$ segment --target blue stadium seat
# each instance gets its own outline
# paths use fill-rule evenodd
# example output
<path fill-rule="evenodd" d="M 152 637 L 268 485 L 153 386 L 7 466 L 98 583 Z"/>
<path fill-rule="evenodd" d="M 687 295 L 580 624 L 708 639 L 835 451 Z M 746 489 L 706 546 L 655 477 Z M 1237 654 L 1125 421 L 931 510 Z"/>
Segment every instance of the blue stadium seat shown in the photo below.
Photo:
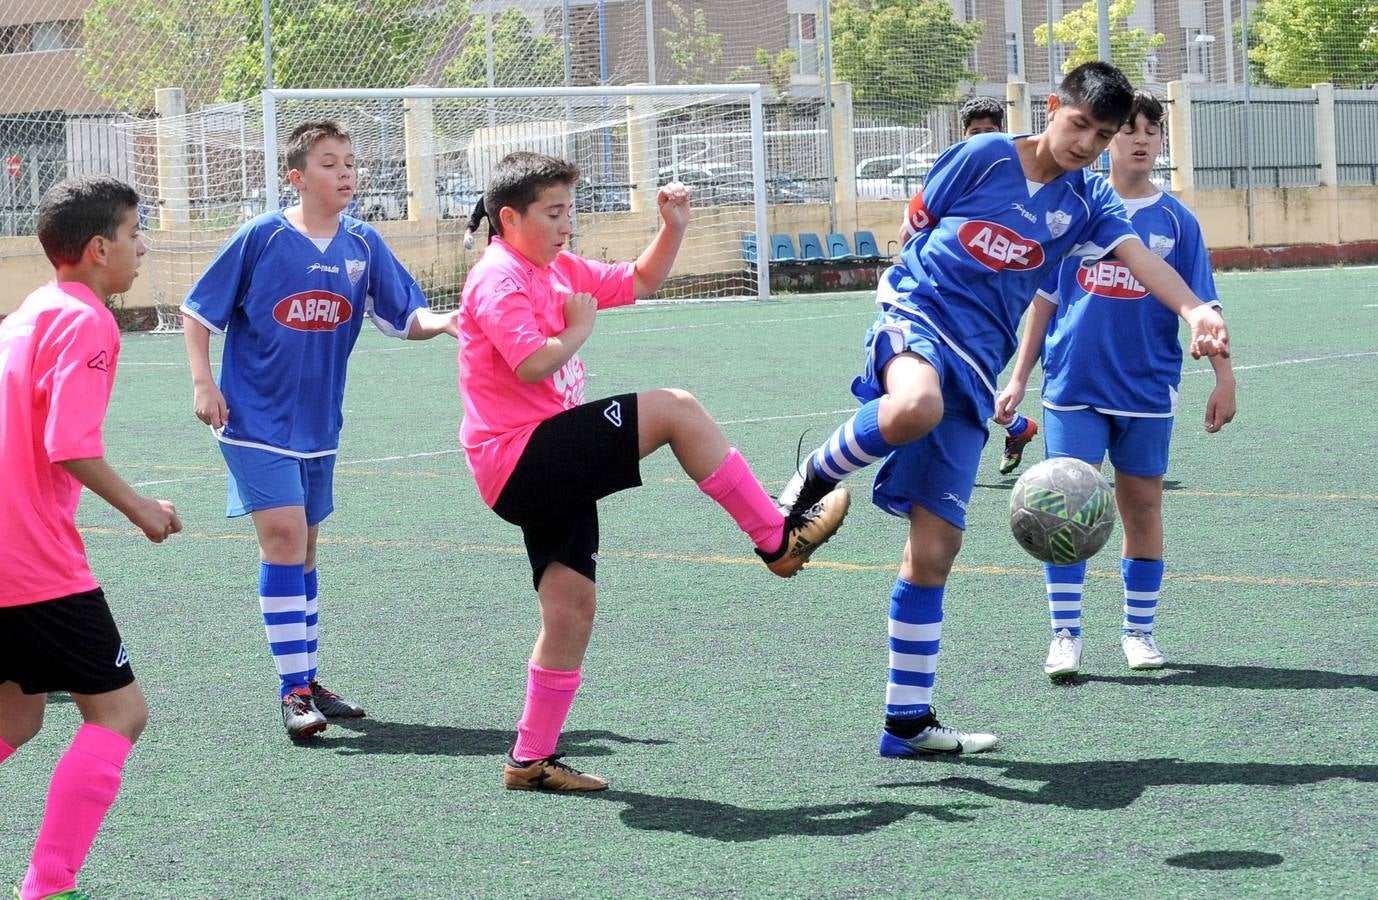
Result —
<path fill-rule="evenodd" d="M 742 250 L 742 257 L 744 262 L 748 264 L 755 264 L 757 261 L 757 242 L 755 233 L 741 233 L 740 237 Z"/>
<path fill-rule="evenodd" d="M 856 258 L 845 235 L 840 233 L 830 233 L 826 236 L 827 256 L 829 260 L 838 262 L 851 260 Z"/>
<path fill-rule="evenodd" d="M 771 245 L 771 253 L 770 262 L 775 263 L 797 263 L 801 261 L 795 250 L 793 239 L 786 233 L 775 233 L 770 235 Z"/>
<path fill-rule="evenodd" d="M 880 254 L 873 232 L 860 230 L 854 232 L 854 237 L 857 256 L 864 260 L 878 262 L 887 261 L 892 257 Z"/>
<path fill-rule="evenodd" d="M 823 262 L 827 260 L 823 248 L 822 242 L 816 233 L 803 232 L 799 233 L 799 245 L 800 255 L 803 260 L 810 262 Z"/>

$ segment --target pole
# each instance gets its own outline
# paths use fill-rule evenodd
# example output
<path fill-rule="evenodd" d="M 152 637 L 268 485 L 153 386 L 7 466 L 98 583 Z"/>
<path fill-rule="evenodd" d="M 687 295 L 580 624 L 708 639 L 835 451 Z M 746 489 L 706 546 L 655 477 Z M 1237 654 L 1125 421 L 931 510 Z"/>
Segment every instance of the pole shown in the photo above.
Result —
<path fill-rule="evenodd" d="M 656 69 L 654 14 L 654 0 L 645 0 L 646 37 L 647 47 L 647 61 L 648 83 L 654 86 L 657 82 Z"/>
<path fill-rule="evenodd" d="M 486 84 L 490 89 L 495 87 L 495 66 L 493 44 L 493 29 L 492 0 L 485 3 L 485 42 L 486 64 Z M 493 128 L 496 123 L 496 112 L 490 102 L 485 104 L 487 108 L 487 123 L 489 128 Z"/>
<path fill-rule="evenodd" d="M 570 12 L 570 0 L 562 0 L 562 34 L 564 87 L 572 87 L 571 33 Z"/>
<path fill-rule="evenodd" d="M 834 155 L 833 88 L 831 61 L 831 49 L 830 0 L 820 0 L 823 37 L 822 79 L 825 119 L 826 142 L 828 150 L 826 154 L 826 174 L 829 187 L 829 232 L 837 232 L 837 176 Z"/>
<path fill-rule="evenodd" d="M 270 0 L 262 0 L 261 8 L 262 12 L 262 21 L 264 56 L 264 89 L 274 89 L 272 38 L 272 31 L 270 11 Z"/>
<path fill-rule="evenodd" d="M 755 85 L 755 91 L 749 95 L 752 138 L 752 155 L 753 189 L 755 200 L 756 265 L 758 299 L 770 299 L 769 268 L 770 246 L 769 242 L 765 182 L 764 123 L 761 85 Z"/>
<path fill-rule="evenodd" d="M 1226 70 L 1227 84 L 1233 86 L 1235 82 L 1235 48 L 1233 39 L 1232 8 L 1233 0 L 1224 0 L 1223 7 L 1223 26 L 1226 55 Z"/>
<path fill-rule="evenodd" d="M 1054 15 L 1054 0 L 1047 0 L 1046 7 L 1046 19 L 1048 39 L 1047 44 L 1049 82 L 1050 81 L 1049 93 L 1055 90 L 1058 81 L 1056 73 L 1056 63 L 1054 49 L 1054 37 L 1053 33 Z"/>
<path fill-rule="evenodd" d="M 1098 45 L 1098 56 L 1101 61 L 1112 62 L 1112 54 L 1110 38 L 1110 29 L 1108 11 L 1108 0 L 1097 0 L 1097 23 Z"/>
<path fill-rule="evenodd" d="M 1250 71 L 1248 56 L 1248 0 L 1244 0 L 1241 7 L 1242 46 L 1243 58 L 1243 103 L 1244 137 L 1246 168 L 1245 176 L 1246 202 L 1248 218 L 1248 239 L 1251 244 L 1255 241 L 1255 215 L 1253 189 L 1253 170 L 1254 162 L 1251 136 Z"/>

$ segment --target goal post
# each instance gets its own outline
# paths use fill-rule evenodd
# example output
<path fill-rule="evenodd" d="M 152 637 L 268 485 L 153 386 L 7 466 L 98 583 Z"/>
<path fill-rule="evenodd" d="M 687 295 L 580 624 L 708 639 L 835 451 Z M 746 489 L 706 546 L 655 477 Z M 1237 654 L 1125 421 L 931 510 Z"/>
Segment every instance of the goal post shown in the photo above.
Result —
<path fill-rule="evenodd" d="M 262 93 L 264 206 L 271 209 L 285 202 L 281 150 L 287 135 L 302 121 L 329 117 L 343 120 L 354 134 L 356 159 L 361 162 L 360 213 L 372 213 L 403 262 L 432 273 L 445 269 L 444 249 L 410 254 L 406 247 L 417 227 L 441 222 L 440 233 L 459 232 L 493 165 L 508 152 L 523 149 L 563 156 L 579 164 L 585 176 L 576 192 L 575 250 L 585 256 L 633 260 L 659 223 L 654 192 L 670 180 L 675 133 L 708 130 L 722 136 L 707 158 L 690 170 L 672 169 L 691 189 L 693 213 L 675 268 L 658 297 L 673 299 L 764 299 L 770 297 L 763 89 L 759 84 L 502 88 L 278 89 Z M 464 271 L 477 257 L 456 254 L 455 263 Z M 385 222 L 395 218 L 413 225 L 396 227 L 396 241 Z M 440 288 L 447 296 L 458 292 L 452 279 Z M 389 191 L 406 201 L 383 203 Z M 460 220 L 446 229 L 444 219 Z"/>

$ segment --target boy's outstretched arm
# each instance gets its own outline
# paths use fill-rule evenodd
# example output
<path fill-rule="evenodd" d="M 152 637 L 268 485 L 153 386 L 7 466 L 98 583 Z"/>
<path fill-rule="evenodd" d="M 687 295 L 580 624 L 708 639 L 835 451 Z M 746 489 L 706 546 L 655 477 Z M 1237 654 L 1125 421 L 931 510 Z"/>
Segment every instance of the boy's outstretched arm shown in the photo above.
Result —
<path fill-rule="evenodd" d="M 690 190 L 681 183 L 675 182 L 659 188 L 656 201 L 664 224 L 634 264 L 634 295 L 639 299 L 649 296 L 655 292 L 668 276 L 682 241 L 690 216 Z"/>
<path fill-rule="evenodd" d="M 124 515 L 135 525 L 141 529 L 149 540 L 158 543 L 183 529 L 172 502 L 152 499 L 140 495 L 112 469 L 103 457 L 81 459 L 62 460 L 58 463 L 80 482 Z"/>
<path fill-rule="evenodd" d="M 211 370 L 209 354 L 210 329 L 190 315 L 183 315 L 184 335 L 192 377 L 194 392 L 194 412 L 198 419 L 214 428 L 221 428 L 227 423 L 227 407 L 223 395 L 216 384 Z"/>
<path fill-rule="evenodd" d="M 1227 358 L 1230 354 L 1228 329 L 1218 309 L 1200 301 L 1179 275 L 1169 264 L 1152 252 L 1137 238 L 1131 238 L 1117 245 L 1112 253 L 1127 266 L 1136 279 L 1164 305 L 1188 323 L 1191 330 L 1190 351 L 1193 358 L 1221 356 Z"/>
<path fill-rule="evenodd" d="M 407 340 L 427 340 L 444 333 L 459 338 L 459 310 L 446 313 L 439 313 L 426 309 L 419 309 L 412 318 L 406 336 Z"/>
<path fill-rule="evenodd" d="M 1237 411 L 1236 392 L 1236 385 L 1230 360 L 1226 357 L 1216 357 L 1209 359 L 1215 374 L 1216 384 L 1208 400 L 1205 418 L 1205 430 L 1210 433 L 1218 432 L 1233 419 Z"/>
<path fill-rule="evenodd" d="M 997 422 L 1005 424 L 1011 421 L 1026 392 L 1028 379 L 1041 353 L 1049 323 L 1058 306 L 1039 295 L 1031 304 L 1009 382 L 996 399 L 994 417 Z"/>

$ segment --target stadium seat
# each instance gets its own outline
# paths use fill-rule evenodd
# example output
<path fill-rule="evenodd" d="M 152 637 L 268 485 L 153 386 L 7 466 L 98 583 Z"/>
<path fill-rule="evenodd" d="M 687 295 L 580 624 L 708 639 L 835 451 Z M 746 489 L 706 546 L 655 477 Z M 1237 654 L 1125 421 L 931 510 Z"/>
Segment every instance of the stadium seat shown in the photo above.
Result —
<path fill-rule="evenodd" d="M 860 230 L 854 232 L 854 237 L 857 256 L 864 260 L 878 262 L 888 261 L 892 257 L 880 253 L 873 232 Z"/>
<path fill-rule="evenodd" d="M 752 265 L 757 262 L 757 242 L 755 233 L 741 233 L 740 237 L 742 250 L 742 258 L 745 263 Z"/>
<path fill-rule="evenodd" d="M 775 233 L 770 236 L 771 244 L 771 263 L 798 263 L 802 262 L 795 250 L 793 239 L 787 233 Z"/>
<path fill-rule="evenodd" d="M 851 245 L 845 235 L 840 233 L 830 233 L 826 236 L 827 256 L 829 260 L 839 262 L 852 260 L 856 258 L 851 249 Z"/>
<path fill-rule="evenodd" d="M 822 242 L 816 233 L 802 232 L 799 235 L 799 245 L 800 257 L 806 262 L 826 262 L 827 258 L 824 252 Z"/>

